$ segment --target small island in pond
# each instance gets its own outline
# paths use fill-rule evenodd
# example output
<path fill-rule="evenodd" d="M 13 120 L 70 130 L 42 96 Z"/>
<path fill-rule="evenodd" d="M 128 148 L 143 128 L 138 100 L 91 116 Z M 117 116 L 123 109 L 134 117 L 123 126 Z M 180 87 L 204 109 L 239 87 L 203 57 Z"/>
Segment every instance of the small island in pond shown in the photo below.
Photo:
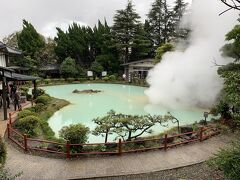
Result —
<path fill-rule="evenodd" d="M 72 93 L 83 94 L 90 94 L 102 92 L 101 90 L 94 90 L 90 89 L 86 90 L 79 90 L 75 89 L 75 91 L 74 89 Z"/>

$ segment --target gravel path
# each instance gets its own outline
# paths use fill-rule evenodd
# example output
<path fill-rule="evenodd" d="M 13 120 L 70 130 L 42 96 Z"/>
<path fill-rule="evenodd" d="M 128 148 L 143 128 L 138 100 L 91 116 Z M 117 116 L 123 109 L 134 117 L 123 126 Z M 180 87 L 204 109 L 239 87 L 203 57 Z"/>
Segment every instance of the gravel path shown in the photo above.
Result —
<path fill-rule="evenodd" d="M 223 174 L 222 172 L 213 170 L 205 163 L 200 163 L 193 165 L 179 168 L 175 169 L 162 171 L 147 173 L 133 175 L 129 175 L 113 177 L 95 178 L 93 179 L 96 180 L 214 180 L 218 177 L 222 180 L 226 179 Z M 87 178 L 84 180 L 89 180 L 94 178 Z"/>

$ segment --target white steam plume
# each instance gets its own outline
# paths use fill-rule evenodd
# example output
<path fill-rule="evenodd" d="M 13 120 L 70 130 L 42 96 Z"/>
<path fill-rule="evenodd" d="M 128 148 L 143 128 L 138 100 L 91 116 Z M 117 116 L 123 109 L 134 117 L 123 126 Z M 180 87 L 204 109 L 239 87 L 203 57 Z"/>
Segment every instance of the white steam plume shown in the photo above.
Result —
<path fill-rule="evenodd" d="M 183 107 L 187 108 L 192 107 L 210 107 L 215 101 L 222 87 L 222 81 L 217 74 L 217 68 L 213 63 L 214 58 L 219 64 L 221 64 L 229 62 L 221 56 L 220 48 L 224 45 L 225 34 L 232 29 L 237 22 L 237 18 L 238 16 L 237 11 L 232 11 L 219 16 L 219 13 L 227 8 L 219 0 L 195 0 L 192 5 L 191 12 L 188 20 L 191 25 L 192 31 L 190 38 L 190 45 L 183 51 L 177 50 L 173 52 L 169 52 L 164 55 L 161 62 L 154 67 L 149 73 L 147 80 L 151 87 L 145 91 L 151 104 L 159 104 L 171 108 L 176 108 Z"/>

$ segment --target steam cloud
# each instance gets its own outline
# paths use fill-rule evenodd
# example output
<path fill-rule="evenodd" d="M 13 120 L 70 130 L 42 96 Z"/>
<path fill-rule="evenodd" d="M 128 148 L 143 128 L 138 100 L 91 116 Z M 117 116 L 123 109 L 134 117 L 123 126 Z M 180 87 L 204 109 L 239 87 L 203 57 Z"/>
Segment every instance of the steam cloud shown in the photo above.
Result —
<path fill-rule="evenodd" d="M 228 12 L 221 16 L 218 14 L 227 8 L 217 0 L 195 0 L 192 4 L 190 16 L 187 17 L 193 31 L 190 36 L 190 42 L 188 46 L 184 51 L 176 50 L 173 52 L 169 52 L 164 55 L 161 62 L 154 67 L 149 73 L 147 80 L 151 87 L 145 91 L 145 92 L 148 97 L 151 104 L 159 104 L 169 108 L 179 108 L 202 107 L 207 108 L 214 104 L 220 91 L 223 86 L 223 82 L 217 74 L 217 68 L 213 63 L 214 58 L 219 64 L 229 63 L 229 60 L 221 56 L 220 48 L 225 44 L 225 34 L 231 30 L 237 22 L 238 15 L 236 11 Z"/>

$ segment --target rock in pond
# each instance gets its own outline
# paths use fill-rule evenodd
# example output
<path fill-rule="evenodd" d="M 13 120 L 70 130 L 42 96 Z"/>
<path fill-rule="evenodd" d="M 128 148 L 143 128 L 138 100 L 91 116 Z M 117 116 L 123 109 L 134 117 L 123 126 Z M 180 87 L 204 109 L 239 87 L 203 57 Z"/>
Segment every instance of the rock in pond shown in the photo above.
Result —
<path fill-rule="evenodd" d="M 86 90 L 79 90 L 75 89 L 75 91 L 74 89 L 72 93 L 83 94 L 90 94 L 102 92 L 101 90 L 94 90 L 90 89 Z"/>

